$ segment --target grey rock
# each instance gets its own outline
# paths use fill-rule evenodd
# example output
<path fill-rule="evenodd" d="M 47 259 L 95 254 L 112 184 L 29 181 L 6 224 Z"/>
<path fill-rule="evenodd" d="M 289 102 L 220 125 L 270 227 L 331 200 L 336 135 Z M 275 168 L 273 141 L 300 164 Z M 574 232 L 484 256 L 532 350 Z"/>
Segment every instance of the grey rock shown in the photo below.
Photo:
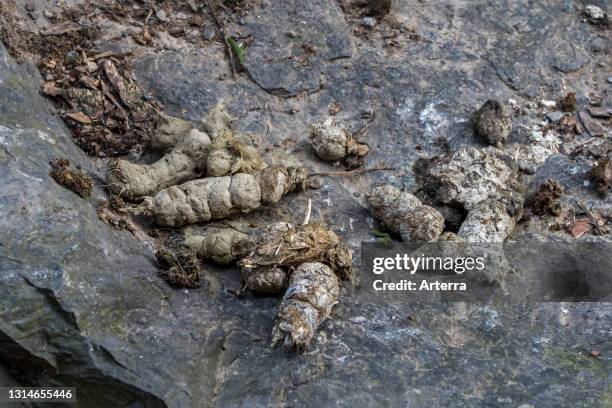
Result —
<path fill-rule="evenodd" d="M 162 22 L 167 22 L 168 20 L 165 10 L 161 9 L 158 9 L 155 14 L 157 18 L 158 19 Z"/>
<path fill-rule="evenodd" d="M 556 122 L 560 120 L 565 116 L 564 112 L 558 111 L 555 111 L 548 113 L 546 116 L 548 120 L 552 122 Z"/>
<path fill-rule="evenodd" d="M 245 62 L 245 67 L 254 81 L 265 90 L 276 95 L 293 95 L 306 91 L 314 91 L 320 87 L 320 77 L 325 63 L 351 55 L 349 34 L 337 1 L 327 0 L 314 0 L 307 3 L 297 0 L 286 0 L 282 7 L 290 13 L 279 13 L 278 7 L 265 7 L 258 13 L 254 13 L 245 19 L 245 25 L 253 34 L 255 42 L 248 50 Z M 295 39 L 285 35 L 288 26 L 296 35 Z M 308 49 L 315 50 L 310 56 Z"/>
<path fill-rule="evenodd" d="M 585 7 L 585 13 L 587 17 L 593 20 L 601 20 L 604 18 L 604 14 L 603 10 L 599 7 L 594 5 L 589 5 Z"/>

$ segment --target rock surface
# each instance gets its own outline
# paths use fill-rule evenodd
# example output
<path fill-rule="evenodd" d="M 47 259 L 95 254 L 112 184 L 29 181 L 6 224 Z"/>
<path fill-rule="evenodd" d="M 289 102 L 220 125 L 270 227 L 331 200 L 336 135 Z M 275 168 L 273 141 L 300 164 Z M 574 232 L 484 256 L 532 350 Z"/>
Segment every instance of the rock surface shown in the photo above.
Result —
<path fill-rule="evenodd" d="M 81 406 L 130 407 L 404 406 L 417 407 L 478 406 L 605 406 L 611 403 L 610 327 L 612 310 L 611 304 L 448 304 L 406 302 L 399 305 L 382 304 L 361 289 L 343 290 L 341 299 L 305 354 L 296 355 L 268 346 L 279 298 L 238 298 L 226 291 L 238 287 L 239 271 L 206 265 L 206 284 L 199 290 L 173 290 L 158 278 L 152 250 L 125 231 L 116 231 L 96 219 L 96 206 L 103 196 L 100 186 L 88 201 L 55 184 L 48 174 L 48 161 L 60 155 L 92 171 L 89 159 L 73 145 L 69 133 L 37 91 L 41 79 L 30 64 L 17 65 L 0 44 L 0 361 L 20 383 L 49 385 L 66 384 L 77 386 Z M 245 26 L 255 39 L 246 56 L 247 78 L 218 80 L 230 71 L 221 44 L 193 52 L 178 50 L 147 54 L 136 63 L 137 80 L 171 113 L 195 121 L 221 99 L 238 119 L 239 130 L 258 135 L 261 146 L 278 145 L 269 162 L 291 162 L 290 152 L 316 170 L 331 170 L 303 145 L 310 124 L 326 116 L 329 105 L 340 104 L 339 119 L 355 130 L 362 126 L 361 111 L 376 110 L 377 118 L 363 138 L 371 147 L 367 165 L 383 160 L 405 171 L 327 180 L 322 189 L 288 197 L 281 206 L 261 212 L 259 220 L 300 221 L 308 198 L 314 200 L 312 219 L 328 223 L 355 248 L 368 239 L 374 223 L 363 206 L 363 195 L 371 186 L 389 183 L 409 189 L 417 185 L 411 167 L 420 154 L 435 155 L 442 151 L 435 139 L 445 137 L 453 150 L 479 143 L 466 122 L 474 108 L 488 99 L 558 99 L 564 82 L 588 95 L 592 86 L 581 70 L 595 66 L 598 57 L 585 48 L 600 32 L 580 20 L 580 9 L 563 0 L 552 4 L 445 2 L 436 6 L 413 0 L 393 3 L 392 12 L 403 25 L 417 29 L 422 41 L 411 41 L 404 32 L 398 47 L 384 47 L 378 23 L 368 39 L 350 36 L 357 22 L 343 16 L 337 1 L 325 0 L 305 2 L 264 0 L 259 9 L 245 17 Z M 575 196 L 597 199 L 581 179 L 568 175 L 565 179 Z M 533 116 L 516 116 L 511 141 L 523 138 L 519 124 L 532 126 Z M 302 55 L 304 43 L 317 49 L 305 66 L 289 57 Z M 547 172 L 566 174 L 549 161 Z M 589 356 L 591 349 L 600 350 L 601 358 Z"/>

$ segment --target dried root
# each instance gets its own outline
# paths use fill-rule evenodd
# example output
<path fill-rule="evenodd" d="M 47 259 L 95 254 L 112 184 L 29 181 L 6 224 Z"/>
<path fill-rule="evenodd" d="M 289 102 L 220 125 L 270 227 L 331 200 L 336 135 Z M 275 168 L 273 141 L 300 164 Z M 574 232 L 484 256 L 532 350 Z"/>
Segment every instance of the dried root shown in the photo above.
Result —
<path fill-rule="evenodd" d="M 194 250 L 197 256 L 204 259 L 210 259 L 220 264 L 228 264 L 236 261 L 246 256 L 253 250 L 255 243 L 253 239 L 248 235 L 232 228 L 222 227 L 210 227 L 201 235 L 188 236 L 183 244 Z"/>
<path fill-rule="evenodd" d="M 557 181 L 549 180 L 541 185 L 538 190 L 528 201 L 529 206 L 535 215 L 543 216 L 548 214 L 559 215 L 561 211 L 561 205 L 559 201 L 563 193 L 563 189 Z"/>
<path fill-rule="evenodd" d="M 493 146 L 501 147 L 506 141 L 512 129 L 512 120 L 509 111 L 504 105 L 497 101 L 493 100 L 489 100 L 475 113 L 472 119 L 476 134 Z"/>
<path fill-rule="evenodd" d="M 321 123 L 311 125 L 309 141 L 318 156 L 323 160 L 334 163 L 341 161 L 349 168 L 359 167 L 362 163 L 364 157 L 368 154 L 369 150 L 368 145 L 357 142 L 350 133 L 336 124 L 334 117 L 330 117 Z"/>
<path fill-rule="evenodd" d="M 282 343 L 291 348 L 298 351 L 306 349 L 312 340 L 318 327 L 330 315 L 332 308 L 337 302 L 339 294 L 339 285 L 338 280 L 331 268 L 321 262 L 310 262 L 299 265 L 289 278 L 289 286 L 281 302 L 275 321 L 272 333 L 272 344 Z"/>
<path fill-rule="evenodd" d="M 334 232 L 322 226 L 315 224 L 309 224 L 301 226 L 295 226 L 285 223 L 277 223 L 265 229 L 257 239 L 255 250 L 247 257 L 238 262 L 243 272 L 243 280 L 248 284 L 248 277 L 255 269 L 276 266 L 287 267 L 295 267 L 303 263 L 319 261 L 328 265 L 343 280 L 352 280 L 352 251 Z M 250 289 L 257 291 L 257 287 L 250 287 Z"/>
<path fill-rule="evenodd" d="M 373 190 L 366 195 L 366 201 L 374 216 L 385 224 L 393 233 L 400 234 L 405 242 L 428 242 L 436 240 L 443 233 L 444 223 L 444 218 L 441 213 L 432 207 L 423 205 L 417 197 L 389 185 L 384 185 Z"/>
<path fill-rule="evenodd" d="M 275 203 L 279 201 L 278 191 L 289 192 L 303 186 L 297 184 L 303 182 L 301 177 L 289 177 L 292 174 L 305 174 L 305 170 L 289 168 L 281 171 L 277 168 L 268 168 L 263 170 L 257 175 L 238 173 L 231 176 L 217 177 L 211 177 L 195 180 L 161 190 L 153 197 L 145 197 L 140 210 L 153 216 L 158 225 L 170 227 L 178 227 L 190 224 L 218 219 L 223 219 L 237 213 L 246 213 L 258 208 L 264 203 Z M 266 180 L 265 184 L 259 181 Z M 289 176 L 279 176 L 280 174 Z"/>
<path fill-rule="evenodd" d="M 50 162 L 52 168 L 49 173 L 49 174 L 56 182 L 84 198 L 90 197 L 93 190 L 93 182 L 89 175 L 79 168 L 72 168 L 68 159 L 55 159 Z"/>
<path fill-rule="evenodd" d="M 201 273 L 199 262 L 193 249 L 185 246 L 181 246 L 176 250 L 172 250 L 168 248 L 163 248 L 157 251 L 156 255 L 160 268 L 159 275 L 171 284 L 178 287 L 192 288 L 196 288 L 200 286 L 199 282 Z"/>

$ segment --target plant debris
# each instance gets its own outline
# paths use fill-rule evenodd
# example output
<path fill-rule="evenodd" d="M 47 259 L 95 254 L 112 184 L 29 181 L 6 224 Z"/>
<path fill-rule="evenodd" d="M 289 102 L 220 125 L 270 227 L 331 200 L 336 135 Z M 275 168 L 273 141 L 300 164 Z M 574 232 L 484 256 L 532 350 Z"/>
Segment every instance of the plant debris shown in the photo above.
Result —
<path fill-rule="evenodd" d="M 244 282 L 248 281 L 248 275 L 262 267 L 278 266 L 285 267 L 295 267 L 303 263 L 317 261 L 322 262 L 331 267 L 341 280 L 352 280 L 352 251 L 334 232 L 318 224 L 308 224 L 297 227 L 287 223 L 276 223 L 266 228 L 258 237 L 254 251 L 238 263 L 243 273 Z M 256 287 L 248 288 L 257 291 Z"/>
<path fill-rule="evenodd" d="M 97 59 L 96 56 L 88 56 L 83 47 L 79 53 L 75 50 L 68 51 L 63 55 L 44 58 L 41 63 L 41 72 L 48 80 L 42 85 L 42 93 L 54 99 L 57 103 L 60 110 L 60 115 L 72 130 L 76 143 L 87 153 L 93 156 L 105 157 L 126 154 L 137 145 L 149 143 L 148 136 L 153 129 L 156 119 L 159 113 L 158 108 L 151 103 L 144 100 L 143 90 L 131 79 L 131 75 L 126 69 L 120 70 L 114 61 L 108 58 Z"/>
<path fill-rule="evenodd" d="M 368 4 L 368 9 L 367 14 L 371 16 L 379 17 L 383 17 L 390 13 L 391 7 L 391 0 L 372 0 L 365 3 Z"/>
<path fill-rule="evenodd" d="M 383 230 L 376 228 L 375 227 L 372 231 L 372 235 L 378 238 L 378 242 L 381 243 L 386 244 L 392 242 L 392 240 L 391 235 L 387 232 Z"/>
<path fill-rule="evenodd" d="M 592 169 L 590 175 L 591 178 L 595 184 L 596 190 L 602 197 L 606 197 L 608 194 L 612 186 L 612 162 L 609 156 L 605 156 L 600 158 Z"/>
<path fill-rule="evenodd" d="M 541 216 L 551 214 L 556 216 L 560 214 L 562 208 L 559 200 L 563 194 L 563 189 L 557 181 L 553 180 L 548 180 L 539 187 L 538 191 L 531 196 L 527 201 L 527 204 L 531 209 L 534 214 Z"/>
<path fill-rule="evenodd" d="M 78 167 L 73 167 L 68 159 L 55 159 L 50 162 L 51 168 L 49 174 L 56 182 L 84 198 L 90 197 L 93 190 L 93 181 L 89 175 Z"/>
<path fill-rule="evenodd" d="M 575 93 L 571 92 L 561 99 L 558 103 L 559 108 L 564 112 L 569 112 L 567 113 L 575 112 L 576 110 L 576 97 Z"/>
<path fill-rule="evenodd" d="M 156 252 L 156 256 L 160 268 L 159 275 L 173 286 L 188 288 L 198 288 L 200 284 L 201 271 L 198 259 L 194 250 L 185 246 L 180 246 L 174 250 L 168 247 L 163 247 Z"/>
<path fill-rule="evenodd" d="M 118 229 L 124 229 L 128 231 L 137 238 L 140 238 L 137 226 L 134 223 L 127 214 L 124 214 L 126 209 L 117 207 L 117 201 L 112 199 L 117 197 L 110 197 L 112 198 L 100 204 L 97 209 L 97 215 L 100 220 L 106 224 Z"/>
<path fill-rule="evenodd" d="M 499 102 L 494 100 L 489 100 L 479 109 L 474 113 L 472 120 L 476 134 L 488 143 L 493 146 L 501 147 L 506 141 L 512 129 L 512 119 L 509 111 L 506 106 Z"/>

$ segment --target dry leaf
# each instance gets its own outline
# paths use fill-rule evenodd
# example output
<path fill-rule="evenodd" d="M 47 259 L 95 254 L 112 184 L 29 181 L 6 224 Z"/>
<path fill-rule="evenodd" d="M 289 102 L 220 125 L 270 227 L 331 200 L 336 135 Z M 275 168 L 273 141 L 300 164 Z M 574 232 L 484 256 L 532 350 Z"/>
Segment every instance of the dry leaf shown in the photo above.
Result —
<path fill-rule="evenodd" d="M 568 228 L 568 232 L 575 238 L 578 238 L 591 229 L 591 227 L 588 221 L 583 219 L 581 219 L 573 222 L 573 224 Z"/>
<path fill-rule="evenodd" d="M 78 122 L 85 124 L 91 124 L 92 122 L 91 118 L 83 113 L 81 112 L 70 112 L 66 113 L 66 116 Z"/>

